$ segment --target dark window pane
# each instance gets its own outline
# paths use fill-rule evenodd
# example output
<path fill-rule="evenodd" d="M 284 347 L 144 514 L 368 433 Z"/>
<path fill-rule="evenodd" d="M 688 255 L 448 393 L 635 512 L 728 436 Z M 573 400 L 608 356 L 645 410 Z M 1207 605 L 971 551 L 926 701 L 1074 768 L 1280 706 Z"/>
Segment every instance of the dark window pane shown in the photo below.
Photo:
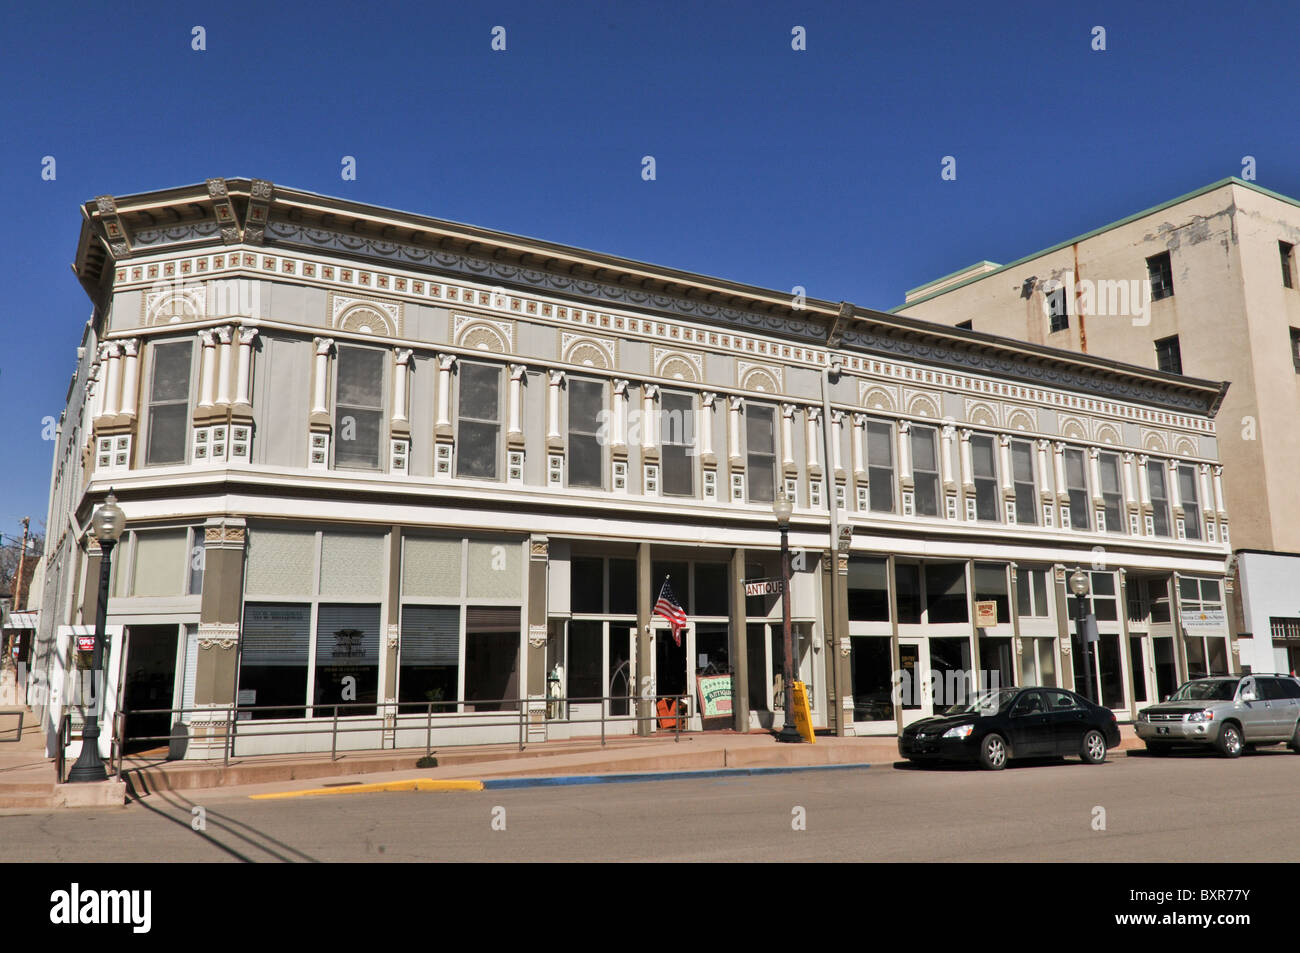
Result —
<path fill-rule="evenodd" d="M 693 478 L 694 457 L 688 454 L 688 446 L 665 443 L 661 449 L 661 484 L 663 493 L 667 495 L 690 496 L 694 495 Z"/>
<path fill-rule="evenodd" d="M 471 606 L 466 609 L 465 698 L 478 711 L 517 710 L 518 686 L 520 626 L 520 610 L 515 608 Z"/>
<path fill-rule="evenodd" d="M 497 476 L 498 425 L 461 419 L 459 423 L 459 433 L 456 447 L 457 461 L 457 476 L 464 477 L 493 479 Z"/>
<path fill-rule="evenodd" d="M 569 436 L 568 482 L 569 486 L 591 487 L 600 488 L 603 484 L 602 476 L 603 453 L 597 437 L 593 435 L 583 435 L 572 431 Z"/>
<path fill-rule="evenodd" d="M 570 561 L 571 611 L 575 613 L 587 613 L 598 614 L 604 612 L 603 598 L 604 562 L 600 557 L 585 557 L 575 556 Z"/>
<path fill-rule="evenodd" d="M 248 714 L 254 719 L 304 717 L 308 675 L 311 605 L 299 604 L 245 603 L 240 643 L 239 699 L 241 706 L 296 705 L 296 709 L 253 711 Z"/>
<path fill-rule="evenodd" d="M 885 721 L 893 719 L 892 694 L 892 664 L 889 637 L 852 637 L 850 643 L 851 691 L 853 700 L 855 721 Z"/>
<path fill-rule="evenodd" d="M 153 405 L 150 410 L 149 437 L 147 464 L 183 463 L 186 458 L 186 442 L 188 434 L 189 410 L 187 403 Z"/>
<path fill-rule="evenodd" d="M 154 358 L 153 381 L 151 400 L 156 401 L 189 400 L 192 345 L 189 341 L 155 344 Z"/>
<path fill-rule="evenodd" d="M 895 572 L 895 583 L 897 596 L 898 620 L 899 624 L 916 624 L 921 622 L 920 570 L 916 564 L 896 563 Z"/>
<path fill-rule="evenodd" d="M 636 560 L 630 559 L 614 558 L 609 560 L 610 583 L 609 600 L 609 612 L 617 614 L 636 614 L 637 608 Z"/>
<path fill-rule="evenodd" d="M 336 425 L 335 464 L 340 467 L 379 468 L 379 445 L 382 423 L 380 411 L 340 407 L 336 411 Z"/>
<path fill-rule="evenodd" d="M 848 583 L 848 608 L 850 621 L 889 621 L 889 601 L 888 597 L 887 560 L 851 556 L 849 564 Z"/>
<path fill-rule="evenodd" d="M 339 715 L 374 714 L 378 693 L 380 606 L 323 604 L 318 607 L 315 661 L 314 705 L 326 709 L 316 711 L 317 717 L 326 714 L 332 705 L 340 705 Z M 353 703 L 370 703 L 368 708 L 353 707 Z"/>
<path fill-rule="evenodd" d="M 571 620 L 568 629 L 568 648 L 567 667 L 568 699 L 589 702 L 604 696 L 602 672 L 603 655 L 604 623 L 597 621 Z"/>
<path fill-rule="evenodd" d="M 965 567 L 959 563 L 925 563 L 927 619 L 928 624 L 968 622 L 968 610 L 966 594 Z"/>
<path fill-rule="evenodd" d="M 400 649 L 399 702 L 411 704 L 403 712 L 416 713 L 434 702 L 433 711 L 454 711 L 458 693 L 458 678 L 460 635 L 460 610 L 458 606 L 407 605 L 402 607 Z"/>
<path fill-rule="evenodd" d="M 338 382 L 337 403 L 341 405 L 376 408 L 382 406 L 382 392 L 385 352 L 369 348 L 339 346 L 338 351 Z"/>
<path fill-rule="evenodd" d="M 729 611 L 728 583 L 729 573 L 727 564 L 696 563 L 694 567 L 695 574 L 694 585 L 694 611 L 697 616 L 727 616 Z"/>

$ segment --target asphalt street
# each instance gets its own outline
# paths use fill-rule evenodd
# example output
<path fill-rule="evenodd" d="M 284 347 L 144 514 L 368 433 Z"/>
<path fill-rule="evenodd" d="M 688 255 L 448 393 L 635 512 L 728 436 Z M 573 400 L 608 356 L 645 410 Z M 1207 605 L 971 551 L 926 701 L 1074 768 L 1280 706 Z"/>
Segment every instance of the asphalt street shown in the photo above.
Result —
<path fill-rule="evenodd" d="M 1116 755 L 1098 767 L 1071 761 L 1018 766 L 996 773 L 958 767 L 925 770 L 887 763 L 858 771 L 452 793 L 382 793 L 256 801 L 210 792 L 154 795 L 120 809 L 0 816 L 0 861 L 174 861 L 286 862 L 411 861 L 1085 861 L 1293 861 L 1300 855 L 1300 756 L 1273 748 L 1232 761 L 1195 752 L 1162 759 Z"/>

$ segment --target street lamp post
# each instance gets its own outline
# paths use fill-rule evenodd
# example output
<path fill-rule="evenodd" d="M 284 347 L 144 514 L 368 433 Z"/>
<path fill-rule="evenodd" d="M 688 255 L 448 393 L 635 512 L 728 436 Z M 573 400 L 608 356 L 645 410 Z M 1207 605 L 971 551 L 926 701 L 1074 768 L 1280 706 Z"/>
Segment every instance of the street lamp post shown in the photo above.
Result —
<path fill-rule="evenodd" d="M 107 780 L 107 773 L 99 751 L 99 711 L 102 697 L 101 686 L 96 681 L 103 666 L 103 652 L 112 552 L 124 528 L 125 514 L 118 505 L 111 488 L 104 504 L 93 514 L 91 531 L 100 544 L 102 554 L 91 673 L 93 696 L 91 709 L 84 721 L 81 750 L 77 761 L 68 774 L 67 782 L 94 782 Z M 106 689 L 108 681 L 105 677 L 102 687 Z"/>
<path fill-rule="evenodd" d="M 1076 630 L 1084 655 L 1083 661 L 1086 672 L 1087 694 L 1090 701 L 1097 702 L 1093 689 L 1093 668 L 1085 621 L 1085 598 L 1090 590 L 1089 576 L 1080 569 L 1076 569 L 1069 578 L 1069 584 L 1077 599 L 1076 616 Z"/>
<path fill-rule="evenodd" d="M 782 606 L 783 636 L 783 704 L 785 715 L 785 722 L 777 737 L 778 742 L 793 743 L 802 743 L 802 738 L 794 723 L 793 706 L 794 655 L 793 651 L 790 598 L 790 568 L 788 544 L 788 531 L 793 505 L 782 488 L 774 501 L 773 509 L 780 530 L 781 540 Z"/>

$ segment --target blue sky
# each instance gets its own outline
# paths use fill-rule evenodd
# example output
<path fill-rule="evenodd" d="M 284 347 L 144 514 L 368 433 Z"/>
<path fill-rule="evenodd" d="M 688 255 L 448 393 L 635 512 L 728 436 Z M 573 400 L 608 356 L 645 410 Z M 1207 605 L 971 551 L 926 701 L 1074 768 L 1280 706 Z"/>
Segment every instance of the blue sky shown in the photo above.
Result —
<path fill-rule="evenodd" d="M 775 288 L 806 287 L 808 295 L 884 309 L 898 305 L 907 289 L 981 259 L 1005 262 L 1230 175 L 1242 175 L 1242 156 L 1255 155 L 1259 185 L 1300 196 L 1300 135 L 1291 88 L 1299 14 L 1293 3 L 1103 3 L 532 2 L 361 4 L 319 0 L 310 4 L 176 3 L 6 5 L 0 16 L 0 148 L 5 294 L 0 313 L 0 531 L 12 535 L 25 514 L 37 525 L 46 514 L 52 445 L 42 439 L 42 417 L 59 415 L 89 304 L 71 272 L 82 202 L 102 193 L 125 194 L 225 177 L 247 176 Z M 942 156 L 956 157 L 956 180 L 940 179 Z M 493 27 L 505 26 L 506 52 L 490 50 Z M 339 176 L 345 154 L 357 159 L 356 181 Z M 807 51 L 791 50 L 793 27 L 806 28 Z M 1090 49 L 1095 25 L 1106 28 L 1106 51 Z M 206 51 L 190 49 L 195 25 L 206 29 Z M 656 158 L 655 181 L 640 177 L 645 155 Z M 56 160 L 56 180 L 40 177 L 45 155 Z"/>

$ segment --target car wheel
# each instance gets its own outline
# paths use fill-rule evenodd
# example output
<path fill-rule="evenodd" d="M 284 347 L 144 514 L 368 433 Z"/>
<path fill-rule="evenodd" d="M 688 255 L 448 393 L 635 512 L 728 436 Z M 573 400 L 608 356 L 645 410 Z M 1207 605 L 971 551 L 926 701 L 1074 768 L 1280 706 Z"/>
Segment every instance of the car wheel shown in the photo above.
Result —
<path fill-rule="evenodd" d="M 1226 723 L 1221 730 L 1216 745 L 1221 754 L 1230 758 L 1235 758 L 1241 755 L 1244 747 L 1240 729 L 1234 723 Z"/>
<path fill-rule="evenodd" d="M 1100 764 L 1106 760 L 1107 748 L 1105 737 L 1100 731 L 1094 729 L 1088 731 L 1083 738 L 1080 754 L 1081 759 L 1087 764 Z"/>
<path fill-rule="evenodd" d="M 1157 757 L 1163 757 L 1170 755 L 1171 746 L 1166 743 L 1152 743 L 1148 742 L 1146 746 L 1147 752 L 1150 756 Z"/>
<path fill-rule="evenodd" d="M 1295 730 L 1288 744 L 1291 750 L 1296 753 L 1300 753 L 1300 722 L 1298 722 Z"/>
<path fill-rule="evenodd" d="M 982 768 L 990 770 L 1000 770 L 1005 767 L 1008 759 L 1008 753 L 1005 741 L 999 734 L 990 734 L 982 741 L 980 749 L 980 764 Z"/>

